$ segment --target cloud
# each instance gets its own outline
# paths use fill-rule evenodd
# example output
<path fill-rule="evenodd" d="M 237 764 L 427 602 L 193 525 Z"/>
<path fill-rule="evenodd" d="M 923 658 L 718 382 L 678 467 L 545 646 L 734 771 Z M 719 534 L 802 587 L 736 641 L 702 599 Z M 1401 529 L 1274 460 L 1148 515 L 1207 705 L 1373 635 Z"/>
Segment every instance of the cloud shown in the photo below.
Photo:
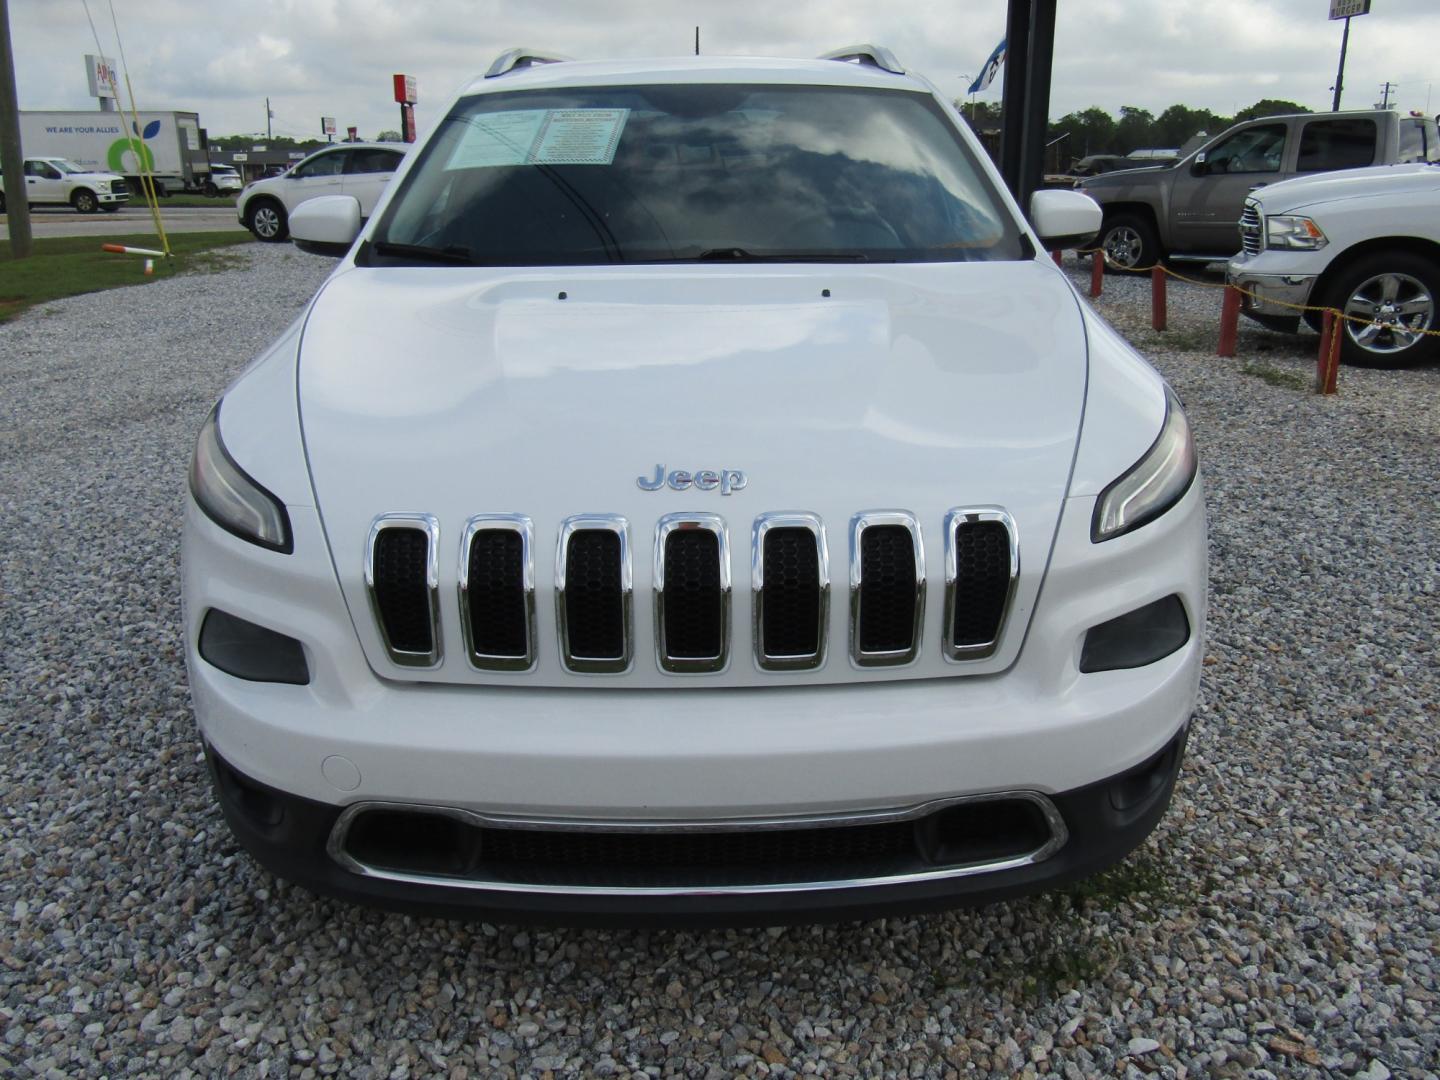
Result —
<path fill-rule="evenodd" d="M 888 44 L 907 65 L 929 76 L 942 91 L 957 98 L 1005 31 L 1005 0 L 849 0 L 763 0 L 606 0 L 534 0 L 524 4 L 494 0 L 254 0 L 244 4 L 203 4 L 188 0 L 114 0 L 134 88 L 143 108 L 193 109 L 214 135 L 264 130 L 264 98 L 270 97 L 280 134 L 317 135 L 322 113 L 369 134 L 399 125 L 390 76 L 397 71 L 417 76 L 421 96 L 416 115 L 422 127 L 435 120 L 445 99 L 504 49 L 518 43 L 588 57 L 638 57 L 689 53 L 697 23 L 706 53 L 810 56 L 856 40 Z M 1292 99 L 1314 108 L 1328 108 L 1339 48 L 1340 24 L 1327 21 L 1322 0 L 1073 0 L 1059 5 L 1050 115 L 1097 105 L 1114 113 L 1124 103 L 1159 111 L 1176 102 L 1227 114 L 1264 96 Z M 1440 38 L 1440 7 L 1431 0 L 1387 0 L 1370 15 L 1354 19 L 1345 82 L 1347 107 L 1367 107 L 1378 98 L 1380 82 L 1398 83 L 1401 108 L 1424 108 L 1440 73 L 1433 46 Z M 10 13 L 21 108 L 95 108 L 86 91 L 82 55 L 96 51 L 82 5 L 54 0 L 11 0 Z M 90 3 L 106 54 L 117 57 L 107 3 Z M 999 80 L 983 97 L 998 100 Z"/>

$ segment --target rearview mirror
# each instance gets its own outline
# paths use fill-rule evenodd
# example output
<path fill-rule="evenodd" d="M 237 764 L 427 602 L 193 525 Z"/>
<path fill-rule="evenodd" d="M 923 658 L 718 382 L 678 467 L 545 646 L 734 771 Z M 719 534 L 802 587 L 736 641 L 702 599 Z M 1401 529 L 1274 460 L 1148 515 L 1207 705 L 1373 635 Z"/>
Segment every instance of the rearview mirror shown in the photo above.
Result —
<path fill-rule="evenodd" d="M 1062 190 L 1039 190 L 1032 195 L 1030 206 L 1031 222 L 1047 250 L 1086 247 L 1101 227 L 1103 216 L 1101 208 L 1095 200 L 1082 192 Z"/>
<path fill-rule="evenodd" d="M 316 197 L 302 203 L 289 214 L 289 229 L 296 246 L 308 253 L 338 257 L 346 254 L 361 230 L 362 224 L 359 201 L 351 196 L 336 195 Z"/>

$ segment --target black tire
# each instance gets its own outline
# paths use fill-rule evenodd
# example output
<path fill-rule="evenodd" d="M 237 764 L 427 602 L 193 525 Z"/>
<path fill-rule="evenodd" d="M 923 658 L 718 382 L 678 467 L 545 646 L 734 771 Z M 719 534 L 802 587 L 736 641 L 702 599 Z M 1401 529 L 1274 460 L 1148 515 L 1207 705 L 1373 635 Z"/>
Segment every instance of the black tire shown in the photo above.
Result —
<path fill-rule="evenodd" d="M 1099 235 L 1098 244 L 1106 253 L 1107 268 L 1128 272 L 1147 271 L 1163 258 L 1157 231 L 1152 223 L 1143 215 L 1134 213 L 1116 213 L 1105 218 Z"/>
<path fill-rule="evenodd" d="M 275 200 L 266 198 L 252 201 L 246 210 L 246 226 L 259 241 L 278 243 L 288 239 L 288 219 L 283 206 Z"/>
<path fill-rule="evenodd" d="M 1440 264 L 1419 255 L 1398 251 L 1369 254 L 1341 270 L 1328 292 L 1326 304 L 1356 318 L 1377 324 L 1345 320 L 1341 341 L 1341 362 L 1352 365 L 1375 368 L 1394 368 L 1415 365 L 1440 355 L 1440 338 L 1418 332 L 1440 330 Z"/>
<path fill-rule="evenodd" d="M 218 187 L 211 181 L 208 180 L 203 183 L 202 190 L 203 194 L 207 197 L 214 198 L 219 195 Z"/>
<path fill-rule="evenodd" d="M 87 189 L 81 188 L 72 193 L 70 202 L 77 212 L 84 214 L 95 213 L 99 207 L 98 199 L 93 192 Z"/>

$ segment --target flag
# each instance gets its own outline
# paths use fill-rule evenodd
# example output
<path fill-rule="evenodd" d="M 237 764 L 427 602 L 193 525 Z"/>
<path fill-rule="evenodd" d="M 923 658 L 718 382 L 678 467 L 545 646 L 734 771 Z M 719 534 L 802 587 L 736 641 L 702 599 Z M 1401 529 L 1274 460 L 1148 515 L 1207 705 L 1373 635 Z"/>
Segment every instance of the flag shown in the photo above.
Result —
<path fill-rule="evenodd" d="M 967 94 L 975 94 L 987 88 L 993 81 L 1005 59 L 1006 53 L 1006 42 L 1003 38 L 991 54 L 980 73 L 968 89 Z"/>

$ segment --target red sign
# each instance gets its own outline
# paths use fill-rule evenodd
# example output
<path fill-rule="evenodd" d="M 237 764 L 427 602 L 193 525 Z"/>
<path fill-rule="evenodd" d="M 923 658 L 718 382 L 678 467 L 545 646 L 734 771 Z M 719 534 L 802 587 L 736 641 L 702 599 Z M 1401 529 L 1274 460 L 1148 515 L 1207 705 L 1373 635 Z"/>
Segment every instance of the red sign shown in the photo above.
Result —
<path fill-rule="evenodd" d="M 402 137 L 404 142 L 411 143 L 416 142 L 416 132 L 413 106 L 407 105 L 402 105 Z"/>
<path fill-rule="evenodd" d="M 347 140 L 353 142 L 358 140 L 358 128 L 354 126 L 347 127 Z"/>
<path fill-rule="evenodd" d="M 414 104 L 417 100 L 417 85 L 414 77 L 396 73 L 393 77 L 394 101 L 403 104 Z"/>

